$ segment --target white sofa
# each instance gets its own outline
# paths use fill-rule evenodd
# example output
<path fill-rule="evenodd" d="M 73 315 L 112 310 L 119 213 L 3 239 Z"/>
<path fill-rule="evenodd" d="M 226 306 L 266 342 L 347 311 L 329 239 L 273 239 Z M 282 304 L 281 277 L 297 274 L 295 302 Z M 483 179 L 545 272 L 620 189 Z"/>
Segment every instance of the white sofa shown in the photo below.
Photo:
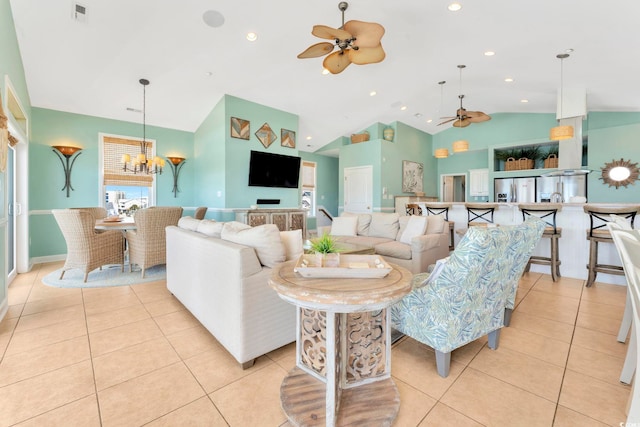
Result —
<path fill-rule="evenodd" d="M 245 368 L 252 366 L 254 359 L 295 340 L 296 320 L 295 307 L 281 299 L 268 284 L 272 269 L 260 263 L 272 264 L 284 260 L 279 251 L 268 250 L 272 253 L 278 252 L 277 256 L 267 262 L 258 256 L 260 252 L 253 247 L 220 238 L 225 223 L 183 217 L 177 226 L 166 227 L 167 275 L 167 288 L 231 354 Z M 261 229 L 279 233 L 275 224 Z M 300 234 L 300 251 L 302 246 Z"/>
<path fill-rule="evenodd" d="M 401 216 L 396 213 L 383 213 L 359 214 L 343 212 L 339 217 L 335 217 L 331 226 L 317 228 L 319 236 L 325 233 L 335 236 L 336 241 L 372 247 L 376 254 L 383 256 L 387 261 L 401 266 L 415 274 L 427 271 L 428 266 L 449 255 L 449 226 L 442 215 L 420 216 Z"/>

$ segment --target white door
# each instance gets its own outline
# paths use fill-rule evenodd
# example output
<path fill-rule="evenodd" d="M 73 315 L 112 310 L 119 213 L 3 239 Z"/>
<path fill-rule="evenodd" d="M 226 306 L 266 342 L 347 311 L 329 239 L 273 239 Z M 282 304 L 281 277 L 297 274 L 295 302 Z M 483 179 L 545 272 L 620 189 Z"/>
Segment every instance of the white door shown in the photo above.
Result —
<path fill-rule="evenodd" d="M 344 168 L 344 211 L 348 212 L 365 213 L 372 213 L 372 194 L 373 172 L 372 166 L 363 166 L 363 167 Z"/>

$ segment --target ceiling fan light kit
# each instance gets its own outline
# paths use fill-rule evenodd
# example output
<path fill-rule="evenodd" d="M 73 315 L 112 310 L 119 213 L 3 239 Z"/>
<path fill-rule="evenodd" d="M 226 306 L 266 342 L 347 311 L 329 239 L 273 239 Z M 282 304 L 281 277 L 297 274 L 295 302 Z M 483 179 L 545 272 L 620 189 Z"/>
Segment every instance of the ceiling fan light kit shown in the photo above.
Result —
<path fill-rule="evenodd" d="M 574 130 L 572 126 L 562 125 L 554 127 L 550 130 L 550 140 L 565 140 L 570 139 L 574 137 Z M 560 60 L 561 64 L 560 87 L 560 119 L 564 118 L 563 115 L 563 61 L 571 55 L 567 53 L 555 55 Z"/>
<path fill-rule="evenodd" d="M 354 20 L 344 23 L 344 13 L 348 7 L 348 2 L 340 2 L 337 7 L 342 13 L 342 26 L 337 29 L 323 25 L 314 25 L 312 31 L 312 35 L 324 39 L 333 39 L 334 43 L 322 42 L 314 44 L 301 53 L 297 57 L 301 59 L 321 57 L 327 55 L 323 62 L 323 68 L 336 75 L 341 72 L 352 63 L 362 65 L 380 62 L 387 56 L 380 43 L 385 31 L 384 27 L 377 23 L 372 23 Z M 335 47 L 339 47 L 338 51 L 333 52 Z"/>

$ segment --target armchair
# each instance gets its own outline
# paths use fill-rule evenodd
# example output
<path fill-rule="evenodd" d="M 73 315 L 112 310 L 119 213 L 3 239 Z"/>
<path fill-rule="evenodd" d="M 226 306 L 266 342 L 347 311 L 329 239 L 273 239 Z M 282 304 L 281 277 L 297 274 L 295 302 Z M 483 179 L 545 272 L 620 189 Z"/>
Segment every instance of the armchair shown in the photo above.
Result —
<path fill-rule="evenodd" d="M 391 308 L 392 327 L 409 336 L 435 349 L 437 370 L 441 377 L 448 377 L 451 351 L 485 335 L 489 335 L 489 348 L 498 348 L 500 329 L 503 324 L 507 296 L 512 290 L 508 277 L 526 264 L 519 262 L 522 257 L 527 261 L 532 249 L 530 240 L 538 241 L 544 228 L 544 222 L 533 218 L 521 225 L 504 227 L 470 227 L 437 276 L 424 285 L 425 280 L 429 278 L 429 272 L 415 275 L 412 282 L 414 290 Z M 519 235 L 526 240 L 510 246 Z M 504 256 L 511 251 L 510 256 Z"/>
<path fill-rule="evenodd" d="M 95 218 L 93 213 L 80 209 L 61 209 L 52 211 L 65 239 L 67 247 L 67 256 L 60 276 L 61 280 L 67 270 L 77 268 L 84 271 L 84 282 L 86 282 L 90 271 L 107 264 L 120 264 L 122 272 L 124 268 L 124 241 L 121 231 L 112 230 L 99 233 L 95 230 Z"/>
<path fill-rule="evenodd" d="M 166 263 L 166 233 L 165 228 L 170 225 L 177 225 L 183 211 L 182 207 L 150 207 L 136 212 L 134 218 L 136 226 L 136 230 L 131 230 L 126 232 L 126 237 L 129 244 L 129 254 L 130 272 L 133 264 L 137 264 L 141 269 L 141 274 L 144 279 L 145 270 L 150 267 Z"/>

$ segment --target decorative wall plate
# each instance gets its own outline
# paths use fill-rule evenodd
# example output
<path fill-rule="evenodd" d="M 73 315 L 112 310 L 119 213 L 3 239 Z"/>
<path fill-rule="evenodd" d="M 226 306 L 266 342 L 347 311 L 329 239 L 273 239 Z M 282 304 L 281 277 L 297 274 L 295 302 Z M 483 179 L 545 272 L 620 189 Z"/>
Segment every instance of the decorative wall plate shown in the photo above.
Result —
<path fill-rule="evenodd" d="M 257 138 L 258 138 L 265 148 L 267 148 L 277 139 L 276 135 L 268 124 L 269 123 L 264 123 L 258 130 L 255 134 Z"/>

